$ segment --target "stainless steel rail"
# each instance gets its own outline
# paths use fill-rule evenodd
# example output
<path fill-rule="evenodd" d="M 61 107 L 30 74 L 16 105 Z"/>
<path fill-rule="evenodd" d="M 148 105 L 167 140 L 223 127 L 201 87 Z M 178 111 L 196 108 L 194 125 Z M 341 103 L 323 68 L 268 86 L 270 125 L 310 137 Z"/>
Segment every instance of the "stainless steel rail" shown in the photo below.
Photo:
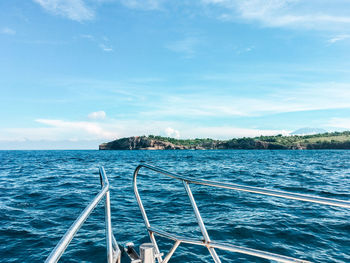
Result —
<path fill-rule="evenodd" d="M 191 191 L 190 184 L 204 185 L 219 188 L 231 189 L 241 191 L 265 195 L 310 202 L 321 204 L 346 208 L 350 208 L 350 203 L 349 201 L 326 198 L 275 190 L 270 190 L 262 188 L 246 186 L 237 184 L 223 183 L 205 180 L 196 180 L 171 173 L 159 168 L 145 164 L 141 164 L 135 168 L 133 179 L 133 185 L 136 198 L 151 240 L 155 248 L 158 263 L 167 263 L 170 259 L 177 248 L 182 243 L 204 246 L 207 247 L 215 263 L 220 263 L 221 261 L 216 253 L 215 248 L 244 254 L 281 262 L 290 263 L 304 263 L 309 261 L 302 260 L 268 252 L 243 247 L 239 246 L 211 241 Z M 140 196 L 137 185 L 137 177 L 141 168 L 145 168 L 183 182 L 184 187 L 188 195 L 197 220 L 198 224 L 203 236 L 203 240 L 197 240 L 185 237 L 178 236 L 170 233 L 165 232 L 151 226 Z M 166 238 L 175 241 L 174 245 L 163 260 L 155 238 L 155 234 Z"/>
<path fill-rule="evenodd" d="M 95 208 L 105 196 L 105 211 L 106 233 L 107 257 L 107 263 L 113 263 L 120 262 L 120 258 L 121 252 L 113 234 L 111 222 L 110 201 L 109 183 L 104 168 L 100 166 L 99 171 L 101 186 L 102 187 L 100 191 L 84 210 L 81 213 L 64 235 L 45 261 L 47 263 L 51 263 L 58 262 L 60 258 L 78 231 Z"/>

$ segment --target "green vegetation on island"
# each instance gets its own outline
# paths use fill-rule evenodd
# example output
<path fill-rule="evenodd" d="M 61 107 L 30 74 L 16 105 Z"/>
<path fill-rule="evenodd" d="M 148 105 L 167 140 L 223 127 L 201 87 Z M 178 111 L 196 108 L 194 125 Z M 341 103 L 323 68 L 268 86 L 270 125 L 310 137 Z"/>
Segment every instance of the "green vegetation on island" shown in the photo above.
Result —
<path fill-rule="evenodd" d="M 346 131 L 342 132 L 334 132 L 311 135 L 297 135 L 285 136 L 281 135 L 237 138 L 226 140 L 217 140 L 208 138 L 184 139 L 179 139 L 152 135 L 123 138 L 107 143 L 101 144 L 99 148 L 101 150 L 122 150 L 153 149 L 157 150 L 172 149 L 350 149 L 350 131 Z"/>

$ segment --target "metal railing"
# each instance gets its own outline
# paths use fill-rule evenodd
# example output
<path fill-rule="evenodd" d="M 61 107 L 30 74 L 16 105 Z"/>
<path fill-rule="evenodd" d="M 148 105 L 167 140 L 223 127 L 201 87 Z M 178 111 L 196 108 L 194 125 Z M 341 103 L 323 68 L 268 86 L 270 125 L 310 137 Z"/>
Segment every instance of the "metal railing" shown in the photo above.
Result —
<path fill-rule="evenodd" d="M 271 190 L 255 187 L 245 186 L 237 184 L 223 183 L 205 180 L 196 180 L 174 174 L 156 167 L 144 164 L 141 164 L 135 169 L 133 177 L 133 185 L 136 198 L 152 243 L 153 243 L 155 251 L 155 256 L 159 263 L 167 263 L 170 259 L 179 245 L 182 243 L 204 246 L 208 249 L 215 263 L 220 263 L 221 261 L 216 253 L 215 249 L 220 249 L 258 257 L 279 262 L 292 263 L 310 262 L 303 260 L 294 258 L 272 253 L 254 249 L 239 246 L 212 241 L 209 236 L 190 188 L 190 184 L 204 185 L 219 188 L 231 189 L 241 191 L 259 194 L 303 201 L 321 204 L 346 208 L 350 208 L 350 202 L 346 201 L 320 197 L 316 197 L 308 195 L 275 190 Z M 203 236 L 203 240 L 198 240 L 180 236 L 165 232 L 151 226 L 140 196 L 137 186 L 137 177 L 141 168 L 145 168 L 178 180 L 182 181 L 187 194 L 196 217 L 198 224 Z M 158 247 L 157 242 L 155 238 L 155 234 L 174 241 L 174 245 L 163 259 Z"/>
<path fill-rule="evenodd" d="M 58 262 L 60 258 L 78 231 L 95 208 L 105 196 L 105 213 L 106 233 L 107 255 L 107 263 L 113 263 L 120 262 L 121 251 L 114 237 L 112 229 L 111 220 L 110 200 L 109 183 L 104 168 L 100 166 L 99 171 L 101 186 L 102 187 L 100 191 L 84 210 L 83 210 L 79 216 L 67 231 L 45 261 L 47 263 L 51 263 Z"/>

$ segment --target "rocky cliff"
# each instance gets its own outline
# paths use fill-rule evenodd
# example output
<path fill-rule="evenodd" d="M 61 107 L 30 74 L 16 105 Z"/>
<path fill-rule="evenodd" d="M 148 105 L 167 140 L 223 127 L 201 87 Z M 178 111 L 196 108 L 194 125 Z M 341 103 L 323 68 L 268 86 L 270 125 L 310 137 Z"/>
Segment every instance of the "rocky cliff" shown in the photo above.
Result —
<path fill-rule="evenodd" d="M 105 143 L 99 145 L 99 150 L 158 150 L 185 149 L 189 149 L 191 148 L 181 145 L 176 145 L 172 143 L 164 141 L 154 139 L 144 136 L 137 136 L 135 137 L 131 137 L 118 139 L 111 142 Z"/>
<path fill-rule="evenodd" d="M 99 145 L 99 150 L 183 150 L 187 149 L 196 150 L 219 149 L 289 149 L 281 145 L 266 142 L 257 140 L 249 139 L 245 140 L 244 142 L 231 140 L 229 141 L 225 141 L 213 140 L 201 142 L 196 144 L 188 145 L 177 144 L 166 141 L 144 136 L 138 136 L 132 137 L 118 139 L 110 142 Z"/>

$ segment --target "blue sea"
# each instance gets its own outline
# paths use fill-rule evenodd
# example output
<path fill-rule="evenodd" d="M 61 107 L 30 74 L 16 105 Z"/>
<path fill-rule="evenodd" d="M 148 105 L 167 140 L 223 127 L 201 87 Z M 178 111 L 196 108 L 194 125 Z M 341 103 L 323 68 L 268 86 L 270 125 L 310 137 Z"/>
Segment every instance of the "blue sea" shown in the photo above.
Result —
<path fill-rule="evenodd" d="M 131 240 L 137 246 L 149 240 L 132 188 L 132 173 L 139 163 L 147 163 L 189 177 L 242 184 L 346 200 L 350 200 L 350 151 L 336 150 L 298 151 L 213 150 L 201 151 L 0 151 L 0 262 L 43 262 L 75 219 L 100 189 L 98 166 L 104 166 L 111 185 L 111 202 L 113 230 L 117 241 L 122 245 Z M 350 211 L 347 209 L 234 191 L 191 185 L 193 193 L 212 240 L 258 249 L 316 262 L 350 262 Z M 182 184 L 158 174 L 142 171 L 138 180 L 140 192 L 152 226 L 176 234 L 201 239 L 201 234 L 187 196 Z M 90 216 L 61 258 L 61 262 L 106 262 L 104 209 L 103 201 Z M 187 245 L 180 245 L 170 262 L 213 262 L 206 249 Z M 270 262 L 255 257 L 217 250 L 222 262 Z M 166 253 L 173 243 L 158 237 L 161 250 Z"/>

